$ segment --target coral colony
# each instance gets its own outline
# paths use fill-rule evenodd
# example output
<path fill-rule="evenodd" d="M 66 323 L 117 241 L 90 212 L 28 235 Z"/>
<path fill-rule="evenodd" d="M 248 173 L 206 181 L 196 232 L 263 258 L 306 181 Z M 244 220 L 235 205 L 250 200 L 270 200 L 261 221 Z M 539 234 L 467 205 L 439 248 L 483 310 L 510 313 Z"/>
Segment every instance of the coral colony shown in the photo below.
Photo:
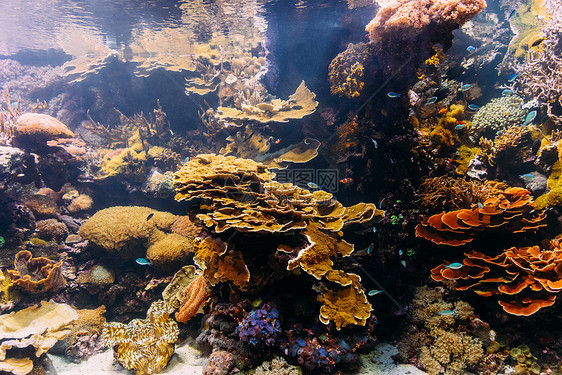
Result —
<path fill-rule="evenodd" d="M 28 29 L 0 31 L 0 252 L 0 373 L 20 375 L 54 373 L 58 365 L 81 369 L 92 356 L 113 355 L 109 365 L 136 375 L 193 372 L 209 375 L 250 374 L 382 374 L 375 347 L 381 342 L 395 345 L 394 364 L 431 375 L 562 374 L 561 304 L 557 299 L 562 282 L 562 12 L 557 0 L 415 0 L 327 2 L 321 7 L 306 1 L 293 5 L 251 1 L 181 2 L 174 9 L 140 6 L 122 10 L 131 21 L 150 15 L 151 22 L 117 26 L 126 36 L 104 31 L 89 9 L 68 7 L 55 28 L 25 44 L 14 36 L 37 32 L 31 25 L 48 22 L 29 13 Z M 184 357 L 187 346 L 201 353 L 197 364 Z M 99 374 L 113 371 L 95 356 Z M 25 61 L 36 53 L 45 63 Z M 338 24 L 337 34 L 325 29 Z"/>

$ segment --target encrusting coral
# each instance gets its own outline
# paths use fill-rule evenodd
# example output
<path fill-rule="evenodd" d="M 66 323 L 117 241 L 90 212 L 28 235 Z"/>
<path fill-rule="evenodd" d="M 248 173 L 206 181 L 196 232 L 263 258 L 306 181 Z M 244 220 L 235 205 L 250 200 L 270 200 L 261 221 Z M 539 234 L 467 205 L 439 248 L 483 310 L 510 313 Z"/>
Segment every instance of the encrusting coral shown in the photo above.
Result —
<path fill-rule="evenodd" d="M 437 281 L 454 280 L 456 289 L 461 290 L 472 290 L 481 296 L 495 296 L 499 298 L 498 302 L 507 313 L 523 316 L 532 315 L 540 309 L 554 304 L 558 293 L 562 288 L 562 238 L 558 237 L 547 244 L 547 248 L 542 249 L 538 246 L 507 249 L 495 257 L 490 256 L 474 251 L 465 254 L 466 258 L 462 262 L 462 268 L 454 269 L 443 264 L 431 270 L 432 278 Z"/>
<path fill-rule="evenodd" d="M 32 253 L 26 250 L 22 250 L 16 254 L 14 262 L 14 270 L 7 270 L 9 274 L 14 286 L 29 293 L 35 294 L 45 292 L 55 292 L 65 287 L 66 282 L 61 272 L 62 260 L 56 263 L 47 258 L 41 257 L 33 258 Z"/>
<path fill-rule="evenodd" d="M 33 368 L 33 360 L 49 350 L 57 341 L 65 338 L 70 332 L 70 326 L 78 317 L 78 313 L 68 305 L 43 301 L 40 306 L 32 306 L 19 311 L 8 314 L 0 315 L 0 371 L 7 371 L 17 375 L 25 375 L 31 372 Z M 19 351 L 24 357 L 19 356 Z"/>
<path fill-rule="evenodd" d="M 543 211 L 533 211 L 533 199 L 528 190 L 521 188 L 510 188 L 508 189 L 495 191 L 494 196 L 487 199 L 482 203 L 482 207 L 476 207 L 469 209 L 464 209 L 437 214 L 423 220 L 416 228 L 416 236 L 424 238 L 438 244 L 445 244 L 453 246 L 460 246 L 472 241 L 478 233 L 488 228 L 504 228 L 513 233 L 529 231 L 535 231 L 539 228 L 547 225 L 543 222 L 547 214 Z"/>
<path fill-rule="evenodd" d="M 148 311 L 145 319 L 134 319 L 127 324 L 112 322 L 103 324 L 102 335 L 106 345 L 114 348 L 115 357 L 123 367 L 134 370 L 136 375 L 141 375 L 159 373 L 163 371 L 175 350 L 175 343 L 178 339 L 179 331 L 178 324 L 169 316 L 174 310 L 161 299 L 152 303 Z"/>
<path fill-rule="evenodd" d="M 366 298 L 357 275 L 334 269 L 332 257 L 349 256 L 353 251 L 353 246 L 342 239 L 341 229 L 351 224 L 368 222 L 383 214 L 371 204 L 360 203 L 350 207 L 344 207 L 328 193 L 320 190 L 311 192 L 291 184 L 281 184 L 273 181 L 274 174 L 268 171 L 265 165 L 246 159 L 207 154 L 198 156 L 185 164 L 174 176 L 174 186 L 177 192 L 176 200 L 188 200 L 202 198 L 199 208 L 201 212 L 195 217 L 216 234 L 231 230 L 239 232 L 274 235 L 287 234 L 298 234 L 302 237 L 300 245 L 281 243 L 272 251 L 286 254 L 288 271 L 300 269 L 318 279 L 325 279 L 340 285 L 339 289 L 319 297 L 325 304 L 320 318 L 325 324 L 332 320 L 338 329 L 351 324 L 364 325 L 370 315 L 371 307 Z M 244 254 L 217 238 L 207 237 L 196 241 L 194 259 L 209 282 L 228 281 L 242 289 L 246 287 L 251 275 L 244 259 Z M 351 308 L 350 296 L 354 298 L 355 307 Z"/>

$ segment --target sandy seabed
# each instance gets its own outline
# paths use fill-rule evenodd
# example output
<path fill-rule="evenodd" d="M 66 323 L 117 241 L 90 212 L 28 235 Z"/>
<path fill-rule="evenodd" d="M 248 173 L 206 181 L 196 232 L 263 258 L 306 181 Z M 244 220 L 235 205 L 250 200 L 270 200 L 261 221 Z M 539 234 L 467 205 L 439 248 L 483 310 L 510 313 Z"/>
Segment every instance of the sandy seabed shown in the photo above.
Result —
<path fill-rule="evenodd" d="M 49 355 L 58 375 L 95 375 L 100 374 L 111 375 L 132 374 L 132 371 L 126 370 L 114 359 L 112 350 L 106 350 L 106 351 L 92 357 L 86 361 L 79 363 L 74 363 L 66 361 L 64 357 L 53 355 Z M 362 366 L 361 371 L 352 375 L 427 375 L 426 373 L 411 365 L 395 365 L 391 356 L 397 354 L 397 349 L 389 344 L 381 343 L 372 352 L 361 356 Z M 167 367 L 163 374 L 176 375 L 202 375 L 207 358 L 193 343 L 193 341 L 188 341 L 178 346 Z"/>

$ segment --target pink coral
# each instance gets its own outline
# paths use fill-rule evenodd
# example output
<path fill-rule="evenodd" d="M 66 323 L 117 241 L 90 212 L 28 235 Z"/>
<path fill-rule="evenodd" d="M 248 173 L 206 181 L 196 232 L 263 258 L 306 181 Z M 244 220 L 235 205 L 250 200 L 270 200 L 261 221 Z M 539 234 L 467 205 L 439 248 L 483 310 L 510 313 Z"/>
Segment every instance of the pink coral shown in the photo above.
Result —
<path fill-rule="evenodd" d="M 386 4 L 379 10 L 375 18 L 367 25 L 366 29 L 369 33 L 371 42 L 376 43 L 382 39 L 391 38 L 398 38 L 404 40 L 421 33 L 423 29 L 432 24 L 438 26 L 446 24 L 448 29 L 452 30 L 458 27 L 473 17 L 487 6 L 485 0 L 398 0 Z"/>

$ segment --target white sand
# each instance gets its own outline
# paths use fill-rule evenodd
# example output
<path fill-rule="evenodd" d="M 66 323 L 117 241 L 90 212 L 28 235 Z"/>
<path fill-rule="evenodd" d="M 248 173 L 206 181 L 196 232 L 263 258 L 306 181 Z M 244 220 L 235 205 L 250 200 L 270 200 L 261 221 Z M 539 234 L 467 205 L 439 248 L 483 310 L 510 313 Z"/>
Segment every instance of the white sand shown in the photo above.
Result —
<path fill-rule="evenodd" d="M 113 350 L 107 350 L 104 352 L 96 355 L 81 363 L 74 363 L 66 361 L 64 357 L 53 355 L 49 355 L 58 375 L 95 375 L 99 374 L 114 375 L 132 374 L 133 372 L 122 367 L 113 357 Z M 207 359 L 190 341 L 179 345 L 176 349 L 164 373 L 174 375 L 202 375 L 204 366 Z"/>

